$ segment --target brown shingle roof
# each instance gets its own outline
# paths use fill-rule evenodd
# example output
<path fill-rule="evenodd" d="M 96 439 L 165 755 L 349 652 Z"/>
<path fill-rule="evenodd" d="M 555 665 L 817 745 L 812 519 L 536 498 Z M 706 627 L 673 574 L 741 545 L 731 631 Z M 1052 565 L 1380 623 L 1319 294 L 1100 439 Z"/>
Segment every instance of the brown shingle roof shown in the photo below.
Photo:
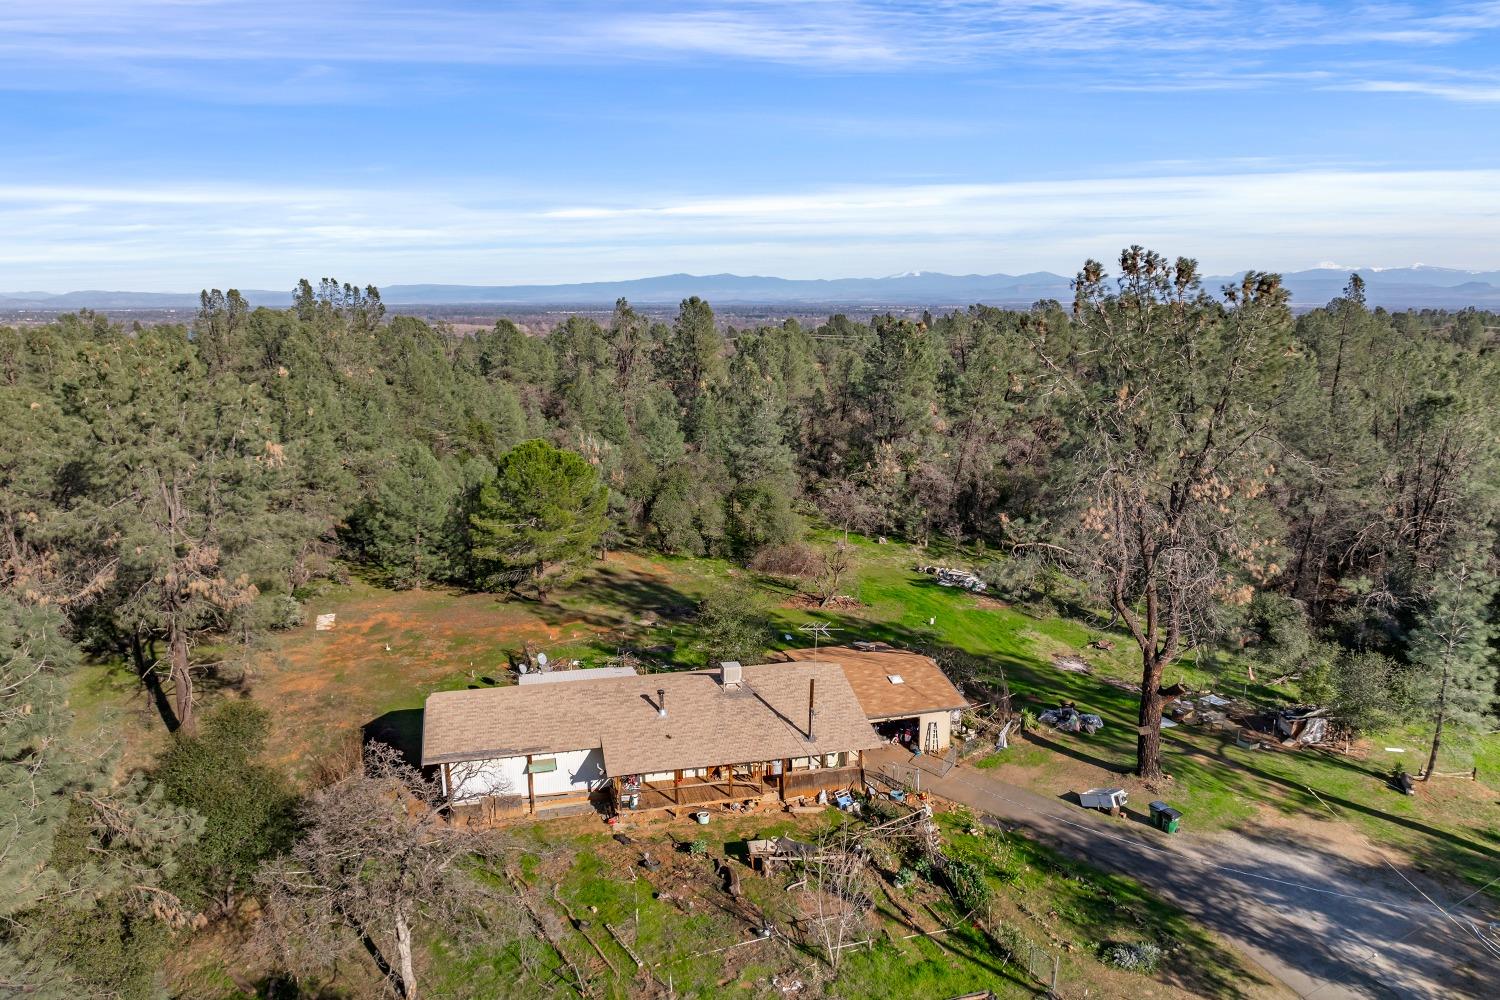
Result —
<path fill-rule="evenodd" d="M 796 661 L 818 660 L 835 662 L 842 668 L 867 717 L 872 720 L 899 718 L 923 713 L 965 708 L 968 703 L 934 660 L 924 655 L 892 648 L 865 651 L 846 647 L 826 647 L 818 649 L 787 649 L 784 654 Z M 888 678 L 892 675 L 901 676 L 902 683 L 893 685 Z"/>
<path fill-rule="evenodd" d="M 811 661 L 743 667 L 743 684 L 737 691 L 722 688 L 716 670 L 656 674 L 643 676 L 436 693 L 428 697 L 424 713 L 422 761 L 427 764 L 603 747 L 606 773 L 617 775 L 683 769 L 874 748 L 880 744 L 842 670 L 833 663 Z M 815 742 L 806 740 L 808 680 L 816 680 Z M 657 689 L 666 690 L 667 718 L 657 716 Z"/>

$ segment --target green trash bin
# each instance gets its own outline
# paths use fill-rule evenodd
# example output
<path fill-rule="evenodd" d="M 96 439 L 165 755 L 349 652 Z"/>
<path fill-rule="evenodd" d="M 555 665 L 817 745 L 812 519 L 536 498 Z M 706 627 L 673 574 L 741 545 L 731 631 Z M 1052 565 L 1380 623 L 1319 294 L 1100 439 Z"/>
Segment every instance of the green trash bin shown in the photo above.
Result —
<path fill-rule="evenodd" d="M 1162 801 L 1154 801 L 1149 805 L 1151 825 L 1168 833 L 1178 833 L 1182 814 Z"/>

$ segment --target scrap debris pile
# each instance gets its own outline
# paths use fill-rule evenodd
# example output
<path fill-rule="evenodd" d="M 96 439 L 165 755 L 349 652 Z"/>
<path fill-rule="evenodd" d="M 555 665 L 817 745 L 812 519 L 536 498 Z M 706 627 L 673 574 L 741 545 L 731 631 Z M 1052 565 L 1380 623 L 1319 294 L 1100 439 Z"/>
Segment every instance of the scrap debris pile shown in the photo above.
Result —
<path fill-rule="evenodd" d="M 1165 713 L 1175 724 L 1198 725 L 1215 725 L 1226 722 L 1230 717 L 1230 712 L 1235 708 L 1232 701 L 1210 693 L 1193 698 L 1178 697 L 1165 707 Z"/>
<path fill-rule="evenodd" d="M 1103 720 L 1097 715 L 1080 712 L 1072 703 L 1065 703 L 1058 707 L 1041 713 L 1038 717 L 1040 724 L 1052 726 L 1058 732 L 1094 734 L 1103 728 Z"/>
<path fill-rule="evenodd" d="M 1328 744 L 1335 738 L 1328 708 L 1311 706 L 1296 706 L 1278 709 L 1262 708 L 1211 694 L 1176 697 L 1165 708 L 1164 729 L 1179 724 L 1209 726 L 1238 729 L 1240 745 L 1248 746 L 1273 744 L 1289 749 Z"/>
<path fill-rule="evenodd" d="M 958 587 L 976 593 L 985 593 L 987 589 L 987 584 L 973 573 L 955 568 L 929 565 L 922 565 L 917 567 L 917 571 L 930 575 L 934 575 L 938 584 L 943 586 Z"/>
<path fill-rule="evenodd" d="M 1247 727 L 1277 737 L 1283 746 L 1289 747 L 1314 745 L 1326 742 L 1330 737 L 1330 720 L 1326 708 L 1307 706 L 1298 706 L 1256 716 L 1246 720 Z"/>

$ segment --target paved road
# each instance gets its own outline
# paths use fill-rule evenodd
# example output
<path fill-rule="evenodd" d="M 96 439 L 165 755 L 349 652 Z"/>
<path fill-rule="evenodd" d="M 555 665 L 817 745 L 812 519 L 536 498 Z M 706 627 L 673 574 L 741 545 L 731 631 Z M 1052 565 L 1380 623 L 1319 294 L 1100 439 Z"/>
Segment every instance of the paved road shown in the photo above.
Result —
<path fill-rule="evenodd" d="M 969 806 L 1093 866 L 1130 875 L 1211 928 L 1299 996 L 1316 1000 L 1349 1000 L 1355 998 L 1500 997 L 1500 934 L 1489 926 L 1498 916 L 1480 911 L 1478 898 L 1460 906 L 1449 891 L 1416 872 L 1350 859 L 1323 844 L 1284 831 L 1168 836 L 1139 823 L 1116 819 L 1009 784 L 992 772 L 959 766 L 946 771 L 944 762 L 890 748 L 865 757 L 867 769 L 919 767 L 921 789 Z M 1494 951 L 1487 950 L 1478 935 L 1487 934 Z"/>

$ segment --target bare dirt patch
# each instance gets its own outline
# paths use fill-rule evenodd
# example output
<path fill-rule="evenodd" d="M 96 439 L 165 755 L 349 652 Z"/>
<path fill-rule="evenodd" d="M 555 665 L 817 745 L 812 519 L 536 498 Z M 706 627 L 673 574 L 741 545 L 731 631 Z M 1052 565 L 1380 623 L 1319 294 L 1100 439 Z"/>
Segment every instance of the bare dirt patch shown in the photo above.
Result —
<path fill-rule="evenodd" d="M 862 602 L 849 595 L 835 595 L 825 603 L 813 594 L 799 593 L 785 602 L 785 606 L 798 609 L 827 611 L 832 610 L 854 610 L 866 607 Z"/>
<path fill-rule="evenodd" d="M 1260 835 L 1278 836 L 1291 843 L 1317 843 L 1329 853 L 1362 864 L 1381 865 L 1386 857 L 1399 864 L 1404 860 L 1393 848 L 1377 849 L 1366 836 L 1351 824 L 1315 818 L 1302 813 L 1289 814 L 1267 803 L 1260 803 L 1253 819 L 1242 827 L 1252 828 Z"/>
<path fill-rule="evenodd" d="M 984 595 L 974 595 L 973 599 L 976 607 L 983 610 L 1007 610 L 1013 607 L 1011 603 L 1000 599 Z"/>
<path fill-rule="evenodd" d="M 667 568 L 635 554 L 610 554 L 588 577 L 550 603 L 447 590 L 392 592 L 357 582 L 307 602 L 308 624 L 284 634 L 251 664 L 248 679 L 252 696 L 272 710 L 274 720 L 269 749 L 272 758 L 303 774 L 319 753 L 375 722 L 407 741 L 420 738 L 420 705 L 433 690 L 506 683 L 511 660 L 529 643 L 544 649 L 592 642 L 605 635 L 624 638 L 641 633 L 659 618 L 677 617 L 692 606 Z M 326 612 L 337 615 L 332 630 L 317 632 L 311 619 Z"/>

